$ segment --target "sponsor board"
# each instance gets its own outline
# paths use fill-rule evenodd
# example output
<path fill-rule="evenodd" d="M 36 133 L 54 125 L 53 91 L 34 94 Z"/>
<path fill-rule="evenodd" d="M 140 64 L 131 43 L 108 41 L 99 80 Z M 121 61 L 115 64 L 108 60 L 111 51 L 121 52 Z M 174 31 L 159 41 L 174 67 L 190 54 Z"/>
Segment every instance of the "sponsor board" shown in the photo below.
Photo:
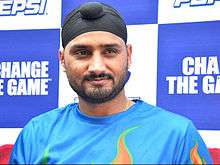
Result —
<path fill-rule="evenodd" d="M 0 1 L 0 16 L 15 16 L 20 14 L 23 15 L 43 15 L 47 14 L 46 12 L 47 0 L 4 0 Z"/>
<path fill-rule="evenodd" d="M 130 0 L 123 1 L 119 0 L 99 0 L 99 2 L 102 2 L 110 5 L 115 7 L 121 14 L 122 16 L 125 20 L 126 24 L 130 24 L 128 25 L 135 24 L 156 24 L 157 22 L 158 2 L 158 0 L 150 1 L 152 0 L 140 0 L 136 1 Z M 63 0 L 62 3 L 62 20 L 64 20 L 64 17 L 74 8 L 75 8 L 85 2 L 87 2 L 90 0 Z"/>
<path fill-rule="evenodd" d="M 0 3 L 0 30 L 4 30 L 33 29 L 43 29 L 60 28 L 61 10 L 61 0 L 54 0 L 56 1 L 50 0 L 1 0 Z"/>
<path fill-rule="evenodd" d="M 219 10 L 220 6 L 220 1 L 218 0 L 170 0 L 162 1 L 163 0 L 159 1 L 158 12 L 158 23 L 160 24 L 175 23 L 192 22 L 196 22 L 211 21 L 220 20 L 220 14 Z"/>
<path fill-rule="evenodd" d="M 2 107 L 0 113 L 0 128 L 23 127 L 32 117 L 57 107 L 58 101 L 58 80 L 59 76 L 58 72 L 59 68 L 58 58 L 59 40 L 59 30 L 29 30 L 24 31 L 0 31 L 1 38 L 0 53 L 0 104 Z"/>
<path fill-rule="evenodd" d="M 219 103 L 220 95 L 220 66 L 219 68 L 220 60 L 220 50 L 218 45 L 220 38 L 217 34 L 220 33 L 220 22 L 204 22 L 202 23 L 191 23 L 179 24 L 161 25 L 159 26 L 158 61 L 158 72 L 157 95 L 157 104 L 169 110 L 183 115 L 193 120 L 193 121 L 199 129 L 220 129 L 220 125 L 219 118 L 220 114 L 219 110 L 220 102 Z"/>
<path fill-rule="evenodd" d="M 173 6 L 175 8 L 180 8 L 185 6 L 186 7 L 193 7 L 204 6 L 208 6 L 215 5 L 215 2 L 220 0 L 175 0 Z"/>

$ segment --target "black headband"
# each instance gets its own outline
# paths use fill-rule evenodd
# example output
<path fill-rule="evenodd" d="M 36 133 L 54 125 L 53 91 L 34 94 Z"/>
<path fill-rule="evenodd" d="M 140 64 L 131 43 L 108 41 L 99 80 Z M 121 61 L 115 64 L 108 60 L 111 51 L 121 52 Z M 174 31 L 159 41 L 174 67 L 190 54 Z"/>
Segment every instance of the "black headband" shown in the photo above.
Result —
<path fill-rule="evenodd" d="M 64 49 L 68 43 L 73 39 L 79 35 L 87 32 L 96 31 L 106 31 L 114 34 L 118 36 L 123 39 L 126 44 L 127 40 L 127 30 L 126 25 L 124 21 L 118 12 L 113 8 L 112 7 L 102 3 L 96 2 L 88 2 L 73 10 L 66 18 L 62 27 L 62 45 Z"/>

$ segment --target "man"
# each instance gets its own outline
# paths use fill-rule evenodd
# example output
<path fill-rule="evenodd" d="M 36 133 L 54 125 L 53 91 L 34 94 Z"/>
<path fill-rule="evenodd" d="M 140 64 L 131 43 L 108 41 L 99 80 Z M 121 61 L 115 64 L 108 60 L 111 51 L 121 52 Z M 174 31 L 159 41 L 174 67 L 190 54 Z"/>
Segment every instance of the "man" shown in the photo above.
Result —
<path fill-rule="evenodd" d="M 148 164 L 201 164 L 212 163 L 207 148 L 190 120 L 166 111 L 162 109 L 148 104 L 140 100 L 129 100 L 125 95 L 124 86 L 129 77 L 128 69 L 131 64 L 131 59 L 132 49 L 131 45 L 126 45 L 127 39 L 127 31 L 125 23 L 118 12 L 110 6 L 96 2 L 89 2 L 72 11 L 65 20 L 62 29 L 62 39 L 63 49 L 60 53 L 60 61 L 65 71 L 71 87 L 78 95 L 79 99 L 79 103 L 70 104 L 63 108 L 59 108 L 36 117 L 29 122 L 24 128 L 18 138 L 10 158 L 10 163 L 39 163 L 64 164 L 69 163 L 100 164 L 107 164 L 111 163 L 120 164 L 137 164 L 141 163 Z"/>

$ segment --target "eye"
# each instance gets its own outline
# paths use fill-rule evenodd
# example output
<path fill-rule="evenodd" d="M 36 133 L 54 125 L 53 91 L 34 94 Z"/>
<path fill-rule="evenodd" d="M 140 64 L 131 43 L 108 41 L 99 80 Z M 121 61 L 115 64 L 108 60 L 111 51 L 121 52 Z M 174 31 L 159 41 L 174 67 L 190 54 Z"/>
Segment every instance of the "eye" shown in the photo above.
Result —
<path fill-rule="evenodd" d="M 88 50 L 85 49 L 81 50 L 77 50 L 74 52 L 74 56 L 75 55 L 79 57 L 85 57 L 91 55 L 91 52 Z"/>
<path fill-rule="evenodd" d="M 119 51 L 115 48 L 107 48 L 104 50 L 104 54 L 109 55 L 114 55 L 118 54 Z"/>

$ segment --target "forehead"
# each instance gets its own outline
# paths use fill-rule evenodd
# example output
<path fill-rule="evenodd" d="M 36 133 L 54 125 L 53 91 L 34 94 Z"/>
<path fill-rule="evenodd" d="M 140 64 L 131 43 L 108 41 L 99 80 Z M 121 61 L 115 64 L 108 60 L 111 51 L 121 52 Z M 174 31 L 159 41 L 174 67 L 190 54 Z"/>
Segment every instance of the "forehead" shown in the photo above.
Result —
<path fill-rule="evenodd" d="M 79 44 L 84 45 L 82 44 L 88 45 L 95 46 L 107 44 L 116 44 L 120 46 L 121 44 L 121 46 L 125 45 L 124 41 L 121 38 L 114 34 L 109 32 L 99 31 L 94 31 L 90 32 L 84 33 L 76 37 L 67 44 L 67 47 L 70 47 L 76 45 L 74 44 Z"/>

